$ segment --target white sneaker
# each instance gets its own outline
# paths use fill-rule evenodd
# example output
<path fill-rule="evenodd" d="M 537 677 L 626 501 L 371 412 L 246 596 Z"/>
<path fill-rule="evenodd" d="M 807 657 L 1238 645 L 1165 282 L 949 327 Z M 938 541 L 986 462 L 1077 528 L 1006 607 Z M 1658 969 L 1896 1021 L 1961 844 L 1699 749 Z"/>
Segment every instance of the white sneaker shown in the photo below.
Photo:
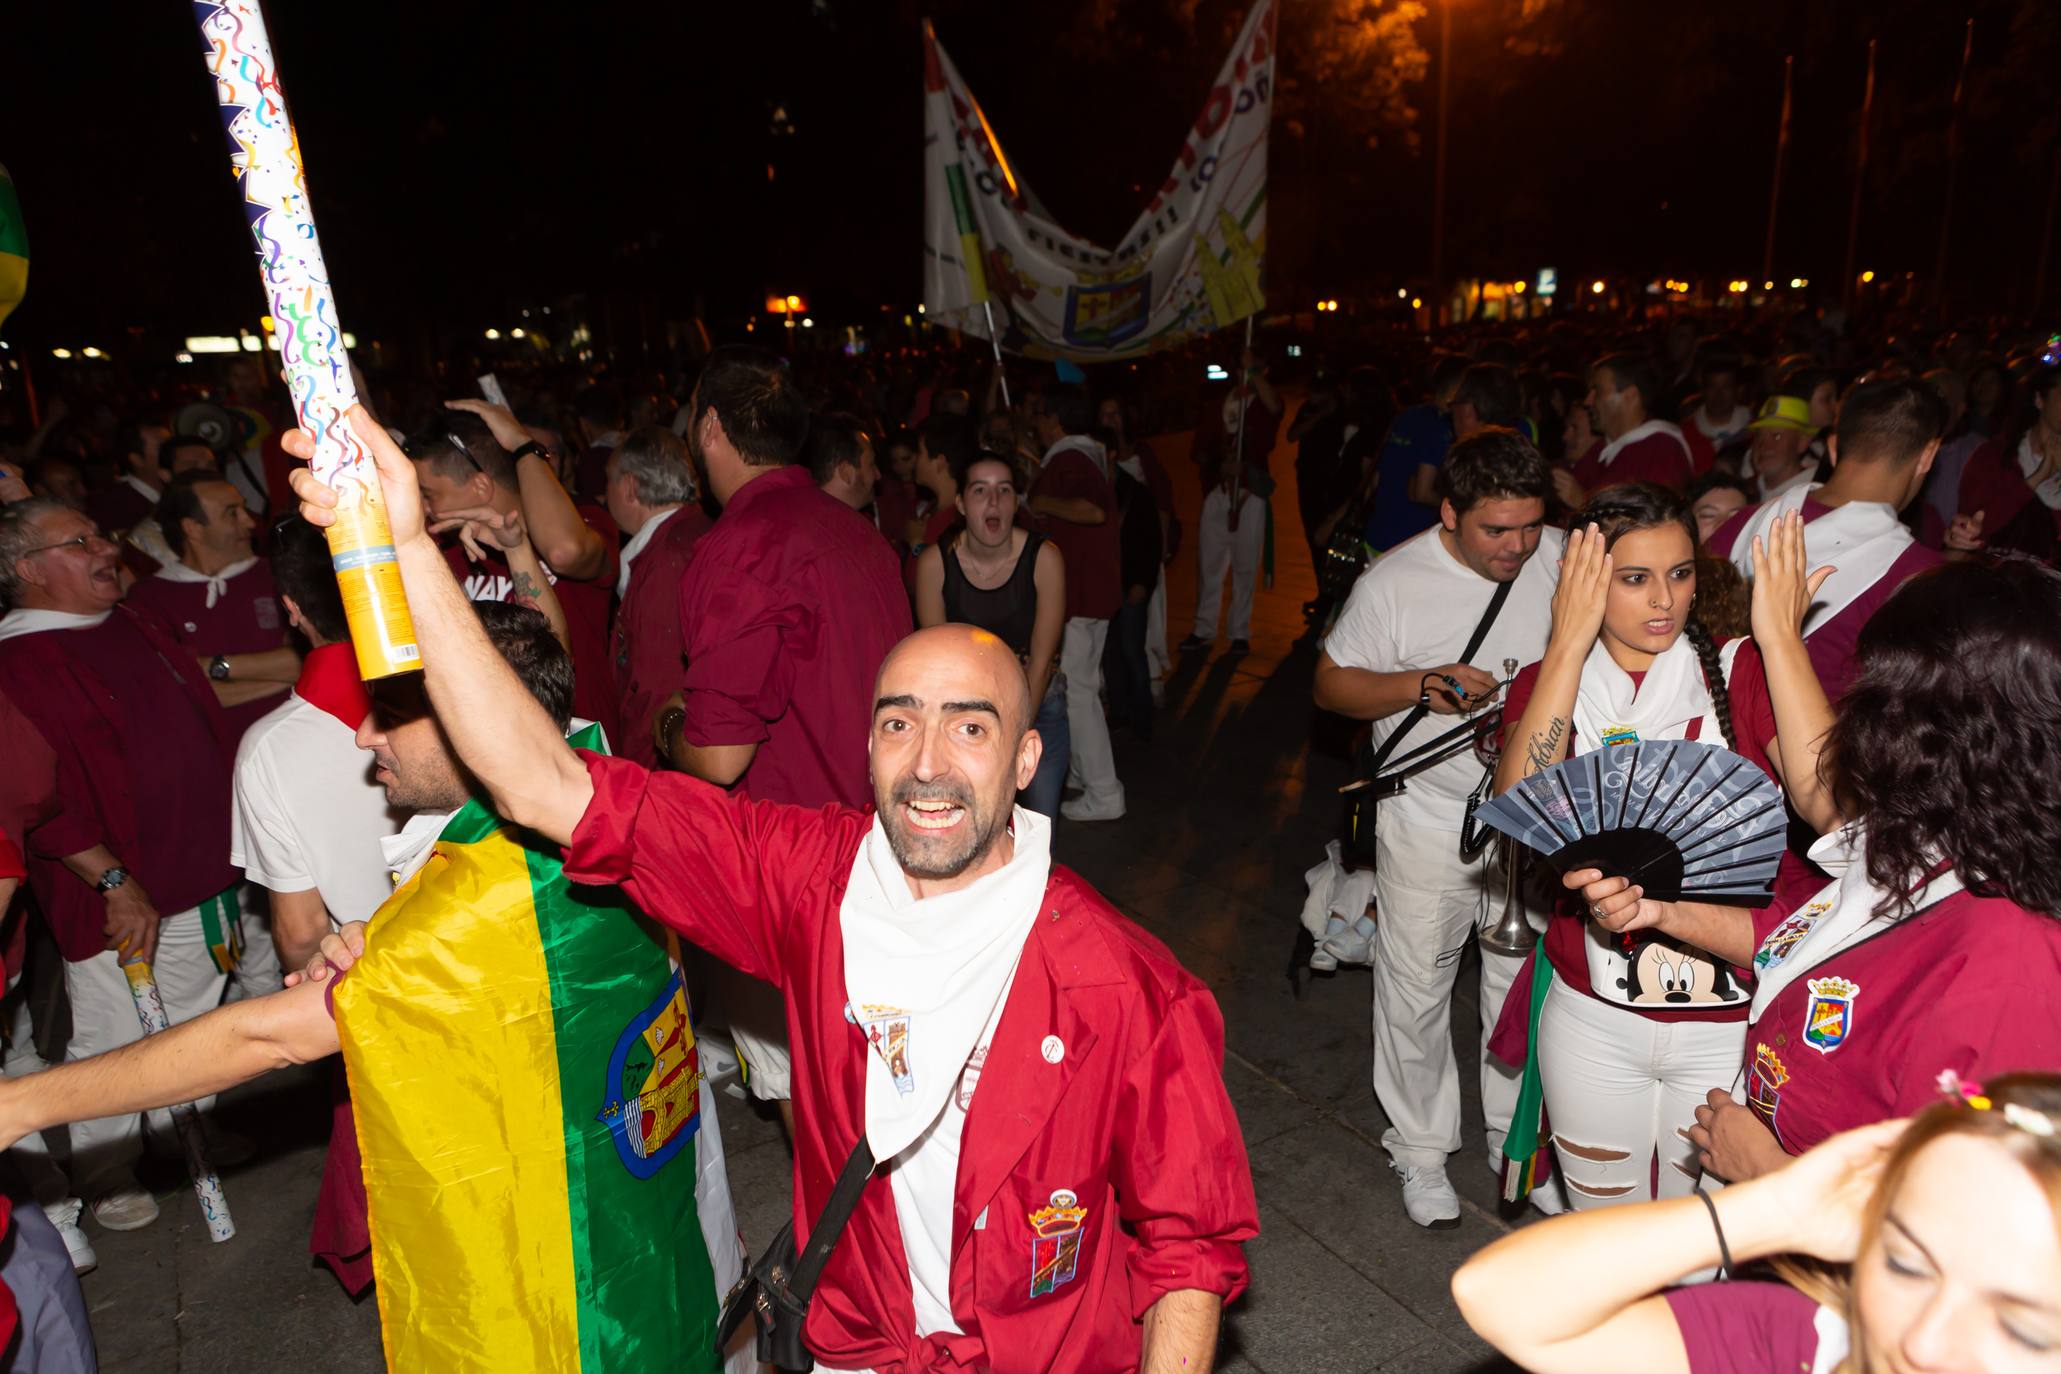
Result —
<path fill-rule="evenodd" d="M 83 1211 L 83 1202 L 77 1198 L 68 1198 L 45 1208 L 45 1214 L 64 1242 L 76 1274 L 83 1275 L 95 1269 L 98 1263 L 97 1254 L 78 1224 Z"/>
<path fill-rule="evenodd" d="M 1343 918 L 1333 913 L 1327 919 L 1327 925 L 1323 937 L 1317 940 L 1307 963 L 1312 970 L 1324 972 L 1336 972 L 1340 961 L 1331 951 L 1331 943 L 1334 938 L 1348 934 L 1348 928 Z"/>
<path fill-rule="evenodd" d="M 106 1194 L 93 1202 L 90 1210 L 96 1222 L 110 1231 L 135 1231 L 151 1225 L 159 1216 L 159 1206 L 148 1192 L 133 1183 Z"/>
<path fill-rule="evenodd" d="M 1337 930 L 1327 927 L 1326 937 L 1320 942 L 1323 950 L 1338 964 L 1369 965 L 1373 959 L 1373 944 L 1377 923 L 1370 917 L 1363 914 L 1356 919 L 1348 929 L 1342 919 L 1335 916 L 1331 919 Z"/>
<path fill-rule="evenodd" d="M 1401 1179 L 1403 1200 L 1406 1212 L 1414 1223 L 1429 1229 L 1454 1229 L 1460 1224 L 1460 1212 L 1457 1195 L 1449 1181 L 1443 1165 L 1411 1166 L 1391 1161 L 1391 1167 Z"/>
<path fill-rule="evenodd" d="M 1536 1186 L 1529 1194 L 1527 1200 L 1532 1208 L 1547 1216 L 1559 1215 L 1570 1210 L 1560 1175 L 1556 1172 L 1543 1184 Z"/>
<path fill-rule="evenodd" d="M 1079 822 L 1115 821 L 1124 817 L 1126 813 L 1124 805 L 1120 802 L 1112 806 L 1106 805 L 1096 806 L 1088 804 L 1085 796 L 1079 799 L 1062 803 L 1060 810 L 1063 818 Z"/>

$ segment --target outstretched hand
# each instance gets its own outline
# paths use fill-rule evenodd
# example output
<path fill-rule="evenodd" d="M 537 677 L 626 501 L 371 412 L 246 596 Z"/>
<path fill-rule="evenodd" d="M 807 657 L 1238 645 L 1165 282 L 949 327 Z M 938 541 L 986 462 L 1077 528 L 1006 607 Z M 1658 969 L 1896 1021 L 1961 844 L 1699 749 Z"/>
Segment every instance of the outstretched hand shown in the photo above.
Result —
<path fill-rule="evenodd" d="M 1757 534 L 1752 543 L 1751 627 L 1754 640 L 1764 645 L 1778 637 L 1793 638 L 1799 635 L 1809 610 L 1825 581 L 1836 569 L 1832 565 L 1808 571 L 1803 529 L 1804 521 L 1800 511 L 1792 511 L 1778 517 L 1765 540 Z"/>
<path fill-rule="evenodd" d="M 348 409 L 344 418 L 372 454 L 395 548 L 428 538 L 418 478 L 412 463 L 361 404 Z M 325 529 L 337 523 L 338 491 L 316 478 L 308 468 L 294 470 L 289 481 L 299 501 L 301 515 L 316 527 Z M 307 431 L 295 427 L 281 436 L 284 451 L 306 463 L 313 460 L 316 441 Z"/>
<path fill-rule="evenodd" d="M 1560 576 L 1551 605 L 1551 640 L 1586 653 L 1601 633 L 1613 568 L 1612 556 L 1606 551 L 1606 540 L 1595 524 L 1571 531 L 1562 557 Z"/>

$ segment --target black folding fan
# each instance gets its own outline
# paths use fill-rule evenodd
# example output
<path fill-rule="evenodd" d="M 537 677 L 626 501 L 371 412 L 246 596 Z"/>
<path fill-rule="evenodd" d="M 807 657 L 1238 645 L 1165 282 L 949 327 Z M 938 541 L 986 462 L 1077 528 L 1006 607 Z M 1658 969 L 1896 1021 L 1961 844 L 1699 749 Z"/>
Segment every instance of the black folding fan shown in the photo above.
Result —
<path fill-rule="evenodd" d="M 1632 881 L 1655 900 L 1694 899 L 1729 905 L 1766 906 L 1787 837 L 1787 814 L 1779 787 L 1755 765 L 1721 746 L 1687 740 L 1654 740 L 1606 747 L 1575 757 L 1527 778 L 1477 810 L 1475 819 L 1541 853 L 1561 874 L 1589 867 Z"/>

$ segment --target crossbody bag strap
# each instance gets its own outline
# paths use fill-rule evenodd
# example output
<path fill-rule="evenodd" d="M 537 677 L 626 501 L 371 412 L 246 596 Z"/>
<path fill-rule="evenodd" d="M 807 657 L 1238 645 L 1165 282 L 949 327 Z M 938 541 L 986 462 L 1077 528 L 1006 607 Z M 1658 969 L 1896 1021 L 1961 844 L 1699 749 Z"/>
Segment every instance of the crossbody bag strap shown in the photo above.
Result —
<path fill-rule="evenodd" d="M 875 1165 L 875 1160 L 863 1133 L 841 1172 L 829 1199 L 810 1232 L 807 1243 L 797 1258 L 794 1275 L 788 1286 L 793 1297 L 806 1306 L 832 1252 L 855 1210 Z"/>
<path fill-rule="evenodd" d="M 1509 597 L 1515 579 L 1498 584 L 1491 599 L 1474 628 L 1459 658 L 1462 663 L 1469 660 L 1481 646 Z M 1428 703 L 1420 700 L 1395 731 L 1390 734 L 1373 754 L 1364 771 L 1368 778 L 1374 777 L 1402 740 L 1429 712 Z"/>

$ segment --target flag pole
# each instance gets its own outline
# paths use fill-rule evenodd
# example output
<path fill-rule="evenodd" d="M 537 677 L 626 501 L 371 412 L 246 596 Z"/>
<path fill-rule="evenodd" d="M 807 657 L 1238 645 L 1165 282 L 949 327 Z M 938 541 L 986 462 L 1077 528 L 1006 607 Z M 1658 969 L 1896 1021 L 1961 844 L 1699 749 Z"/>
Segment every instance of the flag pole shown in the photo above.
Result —
<path fill-rule="evenodd" d="M 1778 209 L 1782 176 L 1790 134 L 1793 88 L 1793 55 L 1785 56 L 1783 93 L 1779 121 L 1778 135 L 1761 272 L 1762 280 L 1771 279 Z"/>
<path fill-rule="evenodd" d="M 1869 151 L 1869 130 L 1875 86 L 1875 63 L 1878 40 L 1870 39 L 1867 50 L 1867 70 L 1858 136 L 1858 143 L 1846 247 L 1844 279 L 1842 285 L 1842 302 L 1850 315 L 1853 307 L 1856 285 L 1856 255 L 1859 223 Z"/>
<path fill-rule="evenodd" d="M 1003 357 L 992 312 L 991 299 L 984 298 L 982 303 L 993 354 L 997 370 L 997 376 L 1006 409 L 1013 409 L 1013 402 L 1010 397 Z"/>
<path fill-rule="evenodd" d="M 1931 293 L 1933 310 L 1943 316 L 1945 312 L 1945 279 L 1948 260 L 1949 236 L 1958 172 L 1965 85 L 1971 58 L 1975 21 L 1972 16 L 1967 19 L 1964 34 L 1964 47 L 1953 93 L 1948 138 L 1946 182 L 1942 201 L 1941 220 Z"/>

